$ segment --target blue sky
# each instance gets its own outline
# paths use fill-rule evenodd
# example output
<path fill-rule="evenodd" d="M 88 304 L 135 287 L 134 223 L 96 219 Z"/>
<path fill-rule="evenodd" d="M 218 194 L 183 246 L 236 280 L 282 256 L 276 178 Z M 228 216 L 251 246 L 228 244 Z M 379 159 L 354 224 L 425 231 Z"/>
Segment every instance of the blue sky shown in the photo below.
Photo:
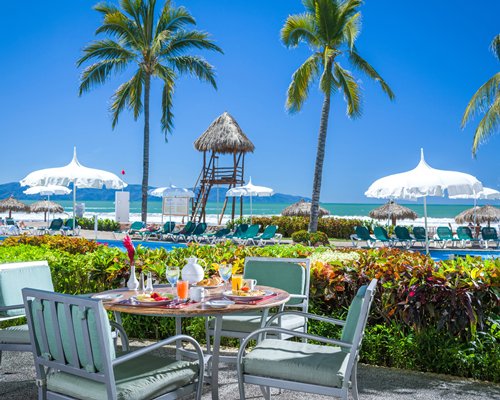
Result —
<path fill-rule="evenodd" d="M 355 121 L 347 119 L 342 96 L 337 95 L 332 103 L 321 198 L 325 202 L 347 202 L 370 201 L 362 195 L 368 186 L 379 177 L 413 168 L 418 163 L 420 147 L 424 147 L 427 161 L 435 168 L 452 169 L 474 174 L 487 186 L 500 189 L 499 158 L 500 135 L 495 135 L 480 149 L 476 160 L 470 156 L 474 123 L 462 132 L 459 124 L 465 107 L 475 90 L 499 69 L 499 64 L 487 47 L 499 31 L 500 2 L 493 0 L 464 1 L 460 0 L 404 2 L 395 0 L 368 1 L 363 7 L 363 31 L 357 43 L 360 51 L 388 82 L 396 94 L 396 101 L 391 103 L 373 82 L 358 74 L 364 88 L 363 116 Z M 175 94 L 175 130 L 166 144 L 160 128 L 160 83 L 154 84 L 152 96 L 150 185 L 162 186 L 171 183 L 184 186 L 193 185 L 201 169 L 202 155 L 194 150 L 192 143 L 218 115 L 226 110 L 234 116 L 256 147 L 255 153 L 248 156 L 246 166 L 255 183 L 273 187 L 278 192 L 310 196 L 322 96 L 315 87 L 301 113 L 288 115 L 284 107 L 286 90 L 292 73 L 309 54 L 306 47 L 288 51 L 279 41 L 279 31 L 287 16 L 304 10 L 299 0 L 211 0 L 183 0 L 175 3 L 187 7 L 198 21 L 198 28 L 210 32 L 226 54 L 208 54 L 207 58 L 217 69 L 219 91 L 189 78 L 179 80 Z M 112 92 L 132 73 L 127 72 L 88 94 L 78 98 L 78 71 L 76 62 L 84 45 L 92 40 L 101 18 L 91 7 L 96 3 L 88 0 L 7 2 L 1 6 L 4 17 L 0 26 L 0 45 L 2 49 L 0 72 L 1 183 L 19 180 L 35 169 L 65 165 L 70 160 L 73 146 L 77 145 L 80 161 L 86 165 L 119 173 L 123 167 L 128 183 L 140 183 L 142 175 L 142 119 L 135 123 L 129 114 L 123 114 L 114 132 L 107 109 Z"/>

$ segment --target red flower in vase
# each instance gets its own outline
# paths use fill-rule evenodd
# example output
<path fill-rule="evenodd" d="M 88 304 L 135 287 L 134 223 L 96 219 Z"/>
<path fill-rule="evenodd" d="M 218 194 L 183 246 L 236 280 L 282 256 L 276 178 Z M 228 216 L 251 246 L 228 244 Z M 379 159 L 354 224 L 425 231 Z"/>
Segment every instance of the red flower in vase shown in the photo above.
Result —
<path fill-rule="evenodd" d="M 130 262 L 131 266 L 133 264 L 135 255 L 135 248 L 131 239 L 130 236 L 127 235 L 123 240 L 124 247 L 126 248 Z"/>

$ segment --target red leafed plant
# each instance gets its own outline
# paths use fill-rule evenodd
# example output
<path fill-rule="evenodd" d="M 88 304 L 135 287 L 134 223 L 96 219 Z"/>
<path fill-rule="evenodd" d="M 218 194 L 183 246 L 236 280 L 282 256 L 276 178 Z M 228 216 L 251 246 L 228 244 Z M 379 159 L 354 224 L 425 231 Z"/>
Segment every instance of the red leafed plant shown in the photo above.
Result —
<path fill-rule="evenodd" d="M 130 262 L 130 264 L 131 266 L 134 262 L 135 252 L 135 248 L 131 239 L 130 236 L 127 235 L 123 240 L 124 247 L 126 248 Z"/>

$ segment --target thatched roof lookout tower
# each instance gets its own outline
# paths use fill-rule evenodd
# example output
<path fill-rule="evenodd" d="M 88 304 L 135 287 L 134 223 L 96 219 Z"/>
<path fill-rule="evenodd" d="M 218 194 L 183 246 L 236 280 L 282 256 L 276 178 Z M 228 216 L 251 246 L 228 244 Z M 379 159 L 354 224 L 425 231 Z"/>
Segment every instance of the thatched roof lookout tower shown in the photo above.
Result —
<path fill-rule="evenodd" d="M 228 190 L 234 187 L 244 184 L 244 164 L 245 154 L 253 152 L 255 148 L 254 144 L 250 141 L 234 118 L 229 113 L 225 112 L 213 121 L 207 129 L 194 143 L 195 149 L 203 153 L 203 167 L 194 187 L 196 196 L 193 203 L 192 220 L 205 221 L 205 208 L 211 188 L 215 185 L 226 185 Z M 219 166 L 219 154 L 228 155 L 232 155 L 232 166 Z M 220 225 L 226 208 L 228 199 L 226 197 L 219 220 Z M 235 208 L 235 200 L 233 197 L 232 206 L 232 217 L 234 220 Z M 242 215 L 242 199 L 240 199 L 240 215 Z"/>

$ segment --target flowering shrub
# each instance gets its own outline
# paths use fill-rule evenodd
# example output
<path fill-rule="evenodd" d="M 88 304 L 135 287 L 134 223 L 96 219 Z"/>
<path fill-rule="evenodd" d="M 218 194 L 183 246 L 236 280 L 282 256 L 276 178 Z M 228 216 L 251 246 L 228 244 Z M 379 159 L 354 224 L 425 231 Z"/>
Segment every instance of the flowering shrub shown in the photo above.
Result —
<path fill-rule="evenodd" d="M 44 246 L 51 249 L 58 249 L 73 254 L 83 254 L 96 251 L 99 248 L 105 246 L 94 241 L 91 241 L 84 238 L 73 237 L 69 237 L 61 235 L 49 236 L 51 235 L 32 236 L 25 235 L 21 236 L 10 236 L 6 238 L 1 242 L 3 246 L 16 246 L 20 244 L 24 244 L 34 246 Z"/>
<path fill-rule="evenodd" d="M 120 229 L 120 224 L 112 219 L 98 219 L 98 231 L 116 231 Z M 77 218 L 77 222 L 81 229 L 94 230 L 94 225 L 95 223 L 93 218 L 79 217 L 81 218 Z"/>
<path fill-rule="evenodd" d="M 329 244 L 328 236 L 323 232 L 318 231 L 314 233 L 310 233 L 304 230 L 302 230 L 292 234 L 292 239 L 294 243 L 302 243 L 307 244 L 312 246 L 325 245 Z"/>

